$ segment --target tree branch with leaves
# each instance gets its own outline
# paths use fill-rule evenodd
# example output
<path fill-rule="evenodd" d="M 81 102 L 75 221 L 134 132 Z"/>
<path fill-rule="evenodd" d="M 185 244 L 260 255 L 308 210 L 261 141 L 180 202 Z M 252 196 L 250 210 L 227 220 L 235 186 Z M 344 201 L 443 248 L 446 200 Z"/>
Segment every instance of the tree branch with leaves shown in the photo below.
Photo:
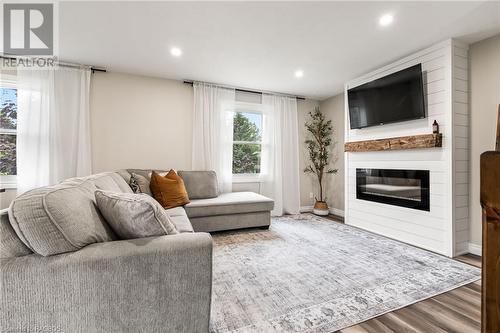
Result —
<path fill-rule="evenodd" d="M 319 185 L 319 199 L 315 197 L 316 201 L 325 202 L 326 200 L 323 195 L 323 183 L 325 174 L 335 174 L 339 170 L 330 168 L 331 157 L 330 150 L 333 144 L 333 129 L 331 120 L 326 120 L 324 115 L 317 106 L 313 111 L 309 112 L 310 120 L 305 125 L 308 137 L 305 141 L 308 150 L 310 163 L 304 170 L 304 173 L 310 174 L 314 174 L 317 178 Z"/>

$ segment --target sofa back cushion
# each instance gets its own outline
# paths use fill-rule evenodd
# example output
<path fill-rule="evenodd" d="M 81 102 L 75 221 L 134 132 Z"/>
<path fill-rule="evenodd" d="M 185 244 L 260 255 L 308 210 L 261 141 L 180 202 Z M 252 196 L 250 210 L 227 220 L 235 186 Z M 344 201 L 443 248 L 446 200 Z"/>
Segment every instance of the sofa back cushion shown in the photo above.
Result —
<path fill-rule="evenodd" d="M 9 214 L 11 225 L 22 242 L 34 252 L 43 256 L 47 256 L 67 252 L 76 251 L 89 244 L 114 240 L 116 237 L 105 221 L 97 208 L 94 193 L 98 189 L 131 192 L 130 188 L 118 174 L 112 173 L 105 173 L 82 178 L 73 178 L 65 181 L 58 185 L 43 187 L 26 192 L 14 200 L 9 209 Z"/>
<path fill-rule="evenodd" d="M 142 176 L 149 180 L 151 180 L 150 179 L 152 175 L 152 171 L 154 171 L 162 176 L 164 176 L 170 171 L 168 170 L 148 169 L 126 169 L 126 171 L 130 174 L 134 173 Z"/>
<path fill-rule="evenodd" d="M 94 175 L 87 178 L 90 180 L 92 180 L 97 188 L 103 190 L 124 193 L 133 193 L 130 187 L 118 173 L 112 172 L 104 173 Z"/>
<path fill-rule="evenodd" d="M 6 209 L 5 211 L 0 212 L 0 259 L 16 257 L 27 255 L 33 252 L 19 239 L 11 225 L 9 219 Z"/>
<path fill-rule="evenodd" d="M 178 174 L 184 181 L 188 195 L 190 199 L 203 199 L 214 198 L 218 196 L 218 183 L 217 176 L 215 171 L 179 171 Z"/>

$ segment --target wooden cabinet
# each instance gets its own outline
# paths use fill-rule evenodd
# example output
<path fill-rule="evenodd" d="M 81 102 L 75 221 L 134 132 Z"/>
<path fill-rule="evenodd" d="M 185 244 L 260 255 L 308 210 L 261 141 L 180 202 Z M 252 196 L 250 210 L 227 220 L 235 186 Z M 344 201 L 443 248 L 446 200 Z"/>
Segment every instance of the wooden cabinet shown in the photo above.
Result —
<path fill-rule="evenodd" d="M 481 202 L 483 214 L 482 267 L 482 333 L 500 333 L 500 151 L 492 151 L 481 154 Z"/>

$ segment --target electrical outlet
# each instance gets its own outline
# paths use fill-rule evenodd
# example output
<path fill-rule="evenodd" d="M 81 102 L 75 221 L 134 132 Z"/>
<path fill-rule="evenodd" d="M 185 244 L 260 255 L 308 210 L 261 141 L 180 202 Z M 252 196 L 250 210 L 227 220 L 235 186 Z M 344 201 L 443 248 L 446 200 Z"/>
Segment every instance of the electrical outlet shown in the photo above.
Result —
<path fill-rule="evenodd" d="M 312 198 L 313 200 L 314 195 L 313 192 L 310 192 L 309 196 L 311 200 Z"/>

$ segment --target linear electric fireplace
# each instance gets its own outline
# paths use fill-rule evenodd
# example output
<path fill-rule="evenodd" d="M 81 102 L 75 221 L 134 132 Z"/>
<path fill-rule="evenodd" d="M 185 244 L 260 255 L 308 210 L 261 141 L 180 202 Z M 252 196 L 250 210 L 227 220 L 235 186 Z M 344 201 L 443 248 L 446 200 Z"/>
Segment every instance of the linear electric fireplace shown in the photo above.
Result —
<path fill-rule="evenodd" d="M 385 169 L 356 169 L 356 197 L 358 199 L 399 206 L 428 211 L 430 210 L 429 195 L 429 170 L 407 170 Z"/>

